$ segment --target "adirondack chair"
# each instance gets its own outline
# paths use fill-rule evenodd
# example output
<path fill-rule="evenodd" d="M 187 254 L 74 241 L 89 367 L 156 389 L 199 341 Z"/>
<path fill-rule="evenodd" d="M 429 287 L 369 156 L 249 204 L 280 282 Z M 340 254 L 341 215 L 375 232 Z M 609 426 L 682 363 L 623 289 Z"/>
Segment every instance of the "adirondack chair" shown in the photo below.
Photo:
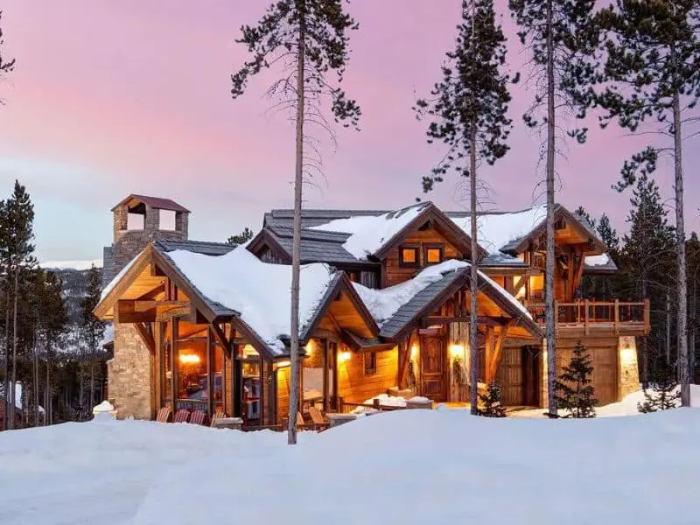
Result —
<path fill-rule="evenodd" d="M 185 409 L 181 409 L 177 411 L 177 412 L 174 419 L 174 423 L 185 423 L 187 422 L 190 415 L 189 411 Z"/>
<path fill-rule="evenodd" d="M 225 413 L 221 410 L 217 410 L 214 414 L 211 419 L 210 424 L 211 427 L 215 427 L 216 423 L 217 420 L 223 417 L 225 417 Z"/>
<path fill-rule="evenodd" d="M 169 421 L 171 414 L 171 409 L 168 407 L 162 407 L 158 412 L 157 416 L 156 421 L 160 423 L 166 423 Z"/>
<path fill-rule="evenodd" d="M 191 415 L 189 421 L 190 424 L 201 425 L 203 426 L 206 415 L 203 411 L 199 410 L 195 410 Z"/>
<path fill-rule="evenodd" d="M 313 428 L 319 432 L 329 428 L 329 423 L 324 417 L 320 411 L 315 407 L 310 407 L 308 411 L 310 416 L 312 420 Z"/>

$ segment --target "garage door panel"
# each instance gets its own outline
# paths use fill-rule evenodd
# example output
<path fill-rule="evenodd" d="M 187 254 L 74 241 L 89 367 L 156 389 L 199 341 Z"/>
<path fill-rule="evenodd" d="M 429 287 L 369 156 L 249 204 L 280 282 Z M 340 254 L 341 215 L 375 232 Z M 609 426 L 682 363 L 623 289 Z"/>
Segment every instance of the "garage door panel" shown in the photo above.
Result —
<path fill-rule="evenodd" d="M 599 406 L 609 404 L 617 401 L 617 349 L 614 347 L 592 347 L 587 349 L 591 357 L 593 366 L 592 383 L 595 389 L 595 396 L 598 401 Z M 563 369 L 570 361 L 573 356 L 573 349 L 558 349 L 556 358 L 557 364 L 557 376 L 561 374 Z"/>

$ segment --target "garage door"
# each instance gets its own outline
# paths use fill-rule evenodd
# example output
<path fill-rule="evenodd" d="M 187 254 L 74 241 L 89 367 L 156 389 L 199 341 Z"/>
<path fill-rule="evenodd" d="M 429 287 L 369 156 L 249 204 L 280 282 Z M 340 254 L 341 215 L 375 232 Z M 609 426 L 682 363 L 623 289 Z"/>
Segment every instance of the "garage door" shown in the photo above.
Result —
<path fill-rule="evenodd" d="M 511 406 L 516 406 L 523 405 L 524 383 L 522 359 L 522 349 L 519 347 L 503 348 L 503 356 L 498 368 L 496 381 L 501 388 L 502 398 L 503 405 Z"/>
<path fill-rule="evenodd" d="M 594 369 L 592 375 L 592 382 L 595 389 L 595 397 L 598 401 L 598 406 L 609 404 L 617 401 L 617 363 L 616 356 L 617 352 L 616 347 L 603 347 L 601 348 L 588 348 Z M 568 363 L 573 355 L 573 349 L 559 347 L 557 350 L 557 366 L 560 374 L 562 369 Z"/>

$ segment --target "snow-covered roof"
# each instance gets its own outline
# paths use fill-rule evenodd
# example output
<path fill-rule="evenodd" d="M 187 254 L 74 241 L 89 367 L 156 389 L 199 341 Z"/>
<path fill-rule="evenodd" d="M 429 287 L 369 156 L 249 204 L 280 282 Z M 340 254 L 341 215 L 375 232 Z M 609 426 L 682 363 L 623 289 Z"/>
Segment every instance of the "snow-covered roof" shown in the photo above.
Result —
<path fill-rule="evenodd" d="M 257 333 L 270 349 L 279 354 L 286 352 L 282 339 L 290 336 L 291 302 L 291 266 L 264 263 L 245 249 L 236 249 L 227 254 L 216 257 L 181 250 L 168 253 L 168 257 L 195 288 L 208 300 L 217 303 L 238 313 L 240 318 Z M 302 266 L 300 281 L 300 329 L 311 321 L 334 275 L 329 266 L 319 263 Z"/>
<path fill-rule="evenodd" d="M 333 220 L 325 224 L 310 227 L 308 229 L 351 234 L 342 246 L 357 259 L 364 259 L 380 250 L 384 245 L 417 217 L 427 207 L 429 203 L 421 203 L 400 210 L 379 215 L 363 215 Z"/>

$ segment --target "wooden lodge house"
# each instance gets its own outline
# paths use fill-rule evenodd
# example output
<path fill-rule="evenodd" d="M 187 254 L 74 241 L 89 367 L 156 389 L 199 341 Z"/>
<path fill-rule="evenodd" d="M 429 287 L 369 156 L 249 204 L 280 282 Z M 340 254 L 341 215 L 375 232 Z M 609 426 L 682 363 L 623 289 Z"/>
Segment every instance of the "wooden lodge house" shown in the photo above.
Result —
<path fill-rule="evenodd" d="M 307 210 L 303 212 L 300 324 L 304 353 L 301 364 L 300 391 L 303 407 L 315 406 L 326 411 L 339 411 L 392 390 L 407 390 L 440 403 L 468 401 L 468 328 L 470 297 L 470 261 L 478 260 L 479 382 L 498 381 L 509 406 L 543 406 L 546 401 L 546 364 L 544 340 L 544 206 L 513 213 L 489 213 L 479 216 L 479 253 L 471 254 L 468 212 L 444 212 L 429 202 L 394 211 Z M 209 414 L 219 411 L 242 418 L 248 427 L 279 425 L 287 415 L 289 395 L 289 338 L 292 226 L 293 213 L 285 209 L 266 213 L 261 230 L 245 247 L 188 240 L 188 210 L 171 200 L 131 195 L 114 208 L 114 244 L 105 250 L 106 287 L 95 314 L 115 324 L 114 356 L 108 365 L 110 399 L 122 416 L 151 419 L 161 407 L 200 409 Z M 582 275 L 616 272 L 616 267 L 588 222 L 559 205 L 556 211 L 556 339 L 558 368 L 567 361 L 577 340 L 586 345 L 593 356 L 596 396 L 602 405 L 617 401 L 639 387 L 635 338 L 649 331 L 649 303 L 600 302 L 576 297 Z"/>

